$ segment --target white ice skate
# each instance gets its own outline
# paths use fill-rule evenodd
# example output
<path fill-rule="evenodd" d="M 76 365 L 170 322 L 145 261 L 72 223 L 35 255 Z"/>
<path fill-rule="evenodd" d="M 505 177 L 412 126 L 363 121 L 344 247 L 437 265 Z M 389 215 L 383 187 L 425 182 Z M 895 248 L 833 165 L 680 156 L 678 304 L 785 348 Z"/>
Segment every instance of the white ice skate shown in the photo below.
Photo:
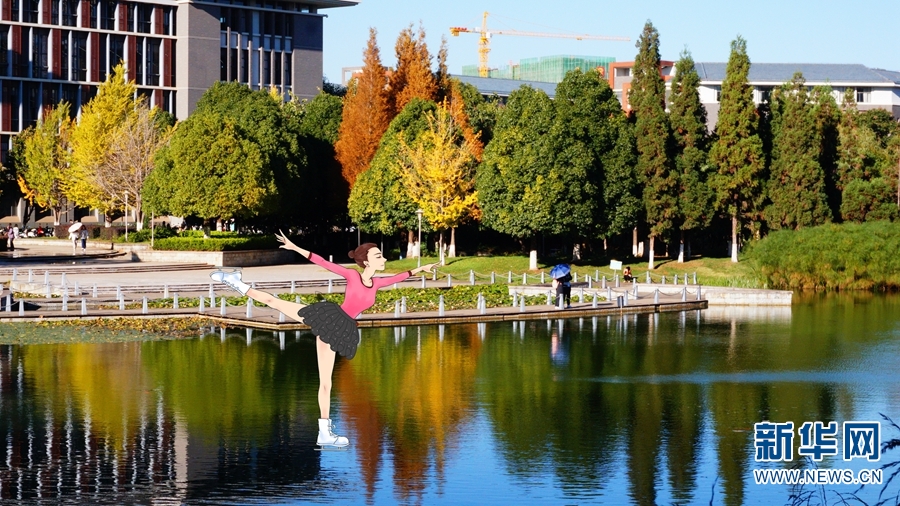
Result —
<path fill-rule="evenodd" d="M 210 274 L 211 279 L 224 284 L 243 295 L 246 295 L 248 291 L 251 287 L 241 280 L 242 272 L 238 269 L 226 272 L 220 268 Z"/>
<path fill-rule="evenodd" d="M 333 431 L 334 427 L 330 419 L 318 419 L 319 429 L 317 440 L 317 446 L 316 451 L 339 451 L 346 450 L 349 445 L 349 440 L 345 437 L 336 435 Z"/>

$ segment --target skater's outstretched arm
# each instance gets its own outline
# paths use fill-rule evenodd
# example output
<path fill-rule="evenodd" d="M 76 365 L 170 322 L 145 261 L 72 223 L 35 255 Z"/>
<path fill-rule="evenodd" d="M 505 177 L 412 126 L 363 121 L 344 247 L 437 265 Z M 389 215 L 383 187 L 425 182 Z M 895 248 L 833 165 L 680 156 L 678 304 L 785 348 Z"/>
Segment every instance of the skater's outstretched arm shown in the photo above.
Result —
<path fill-rule="evenodd" d="M 281 248 L 297 252 L 314 263 L 328 270 L 333 273 L 348 279 L 351 274 L 359 274 L 355 270 L 336 264 L 325 259 L 319 255 L 313 253 L 296 245 L 286 237 L 283 233 L 276 234 L 276 239 L 282 243 Z"/>

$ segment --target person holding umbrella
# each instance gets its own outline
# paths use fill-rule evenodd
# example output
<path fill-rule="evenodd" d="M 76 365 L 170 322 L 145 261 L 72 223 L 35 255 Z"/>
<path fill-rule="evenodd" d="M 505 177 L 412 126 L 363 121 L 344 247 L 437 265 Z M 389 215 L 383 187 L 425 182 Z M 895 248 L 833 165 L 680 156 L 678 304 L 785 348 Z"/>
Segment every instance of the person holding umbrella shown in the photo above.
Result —
<path fill-rule="evenodd" d="M 80 235 L 79 231 L 83 227 L 83 223 L 79 222 L 76 222 L 68 228 L 69 235 L 69 239 L 73 241 L 73 256 L 77 253 L 78 242 Z"/>
<path fill-rule="evenodd" d="M 556 292 L 557 300 L 558 302 L 561 295 L 564 299 L 566 309 L 571 307 L 571 283 L 572 279 L 570 266 L 567 264 L 558 264 L 551 269 L 550 275 L 553 279 L 552 286 Z"/>

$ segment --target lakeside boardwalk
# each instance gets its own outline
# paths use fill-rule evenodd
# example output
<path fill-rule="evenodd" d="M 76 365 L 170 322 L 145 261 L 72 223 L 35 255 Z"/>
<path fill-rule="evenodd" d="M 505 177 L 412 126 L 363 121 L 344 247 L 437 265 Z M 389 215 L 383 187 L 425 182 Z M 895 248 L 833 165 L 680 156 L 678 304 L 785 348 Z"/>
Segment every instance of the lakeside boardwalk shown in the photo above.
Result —
<path fill-rule="evenodd" d="M 214 267 L 200 264 L 167 264 L 128 261 L 108 256 L 106 252 L 71 255 L 71 247 L 66 240 L 65 244 L 29 245 L 18 250 L 22 257 L 33 256 L 38 263 L 25 262 L 23 257 L 13 263 L 0 261 L 0 280 L 4 288 L 0 310 L 0 322 L 15 322 L 109 318 L 154 318 L 202 316 L 225 325 L 274 330 L 300 330 L 308 327 L 282 317 L 278 312 L 266 307 L 252 307 L 248 318 L 246 306 L 226 306 L 224 315 L 220 306 L 200 312 L 197 308 L 148 308 L 146 314 L 141 308 L 119 310 L 117 293 L 121 293 L 126 305 L 140 304 L 145 297 L 150 300 L 177 295 L 181 298 L 209 297 L 210 288 L 216 298 L 237 295 L 222 285 L 210 283 L 209 274 Z M 704 296 L 697 301 L 695 289 L 691 286 L 686 298 L 680 287 L 670 286 L 672 294 L 662 289 L 659 298 L 643 293 L 635 301 L 631 284 L 612 289 L 613 300 L 599 300 L 595 307 L 590 295 L 585 302 L 574 302 L 570 309 L 560 310 L 548 304 L 479 309 L 446 310 L 442 316 L 436 311 L 400 313 L 363 314 L 358 321 L 360 327 L 376 327 L 584 317 L 637 313 L 647 313 L 705 309 L 708 303 Z M 288 293 L 293 284 L 293 292 L 299 294 L 324 293 L 330 289 L 337 294 L 343 292 L 343 279 L 313 264 L 296 264 L 243 268 L 243 280 L 256 284 L 257 288 L 275 293 Z M 7 310 L 5 302 L 10 282 L 19 288 L 28 285 L 33 296 L 21 298 L 27 310 L 21 315 L 16 302 Z M 415 278 L 398 285 L 404 287 L 446 288 L 446 281 Z M 510 287 L 513 291 L 545 294 L 550 286 L 530 285 L 526 287 Z M 615 296 L 623 296 L 627 290 L 631 298 L 624 307 L 619 307 Z M 62 293 L 68 293 L 67 310 L 63 311 Z M 82 315 L 82 300 L 87 311 Z M 51 297 L 45 295 L 49 284 Z M 608 292 L 597 287 L 591 291 Z M 576 287 L 572 296 L 580 295 Z"/>

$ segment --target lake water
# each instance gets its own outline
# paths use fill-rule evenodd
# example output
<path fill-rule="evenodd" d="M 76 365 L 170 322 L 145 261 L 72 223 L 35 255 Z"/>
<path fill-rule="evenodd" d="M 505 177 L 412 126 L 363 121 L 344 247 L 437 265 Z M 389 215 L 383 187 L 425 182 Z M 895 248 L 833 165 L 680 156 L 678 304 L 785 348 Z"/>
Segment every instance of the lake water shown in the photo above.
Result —
<path fill-rule="evenodd" d="M 897 504 L 898 485 L 831 485 L 803 488 L 755 484 L 753 470 L 804 468 L 849 469 L 854 473 L 900 461 L 900 450 L 886 450 L 878 462 L 827 456 L 818 464 L 801 457 L 799 427 L 805 422 L 881 421 L 881 443 L 900 436 L 881 414 L 900 421 L 900 296 L 802 295 L 792 308 L 713 308 L 698 312 L 559 320 L 364 330 L 361 350 L 352 361 L 339 360 L 335 372 L 333 415 L 338 432 L 352 439 L 349 451 L 315 452 L 317 375 L 313 336 L 213 329 L 188 340 L 148 339 L 146 335 L 0 324 L 0 406 L 0 501 L 4 504 L 64 503 L 219 504 L 277 503 L 286 504 L 790 504 L 795 495 L 809 504 L 838 504 L 852 492 L 868 504 Z M 756 462 L 755 422 L 794 422 L 791 461 Z M 884 470 L 884 483 L 897 467 Z"/>

